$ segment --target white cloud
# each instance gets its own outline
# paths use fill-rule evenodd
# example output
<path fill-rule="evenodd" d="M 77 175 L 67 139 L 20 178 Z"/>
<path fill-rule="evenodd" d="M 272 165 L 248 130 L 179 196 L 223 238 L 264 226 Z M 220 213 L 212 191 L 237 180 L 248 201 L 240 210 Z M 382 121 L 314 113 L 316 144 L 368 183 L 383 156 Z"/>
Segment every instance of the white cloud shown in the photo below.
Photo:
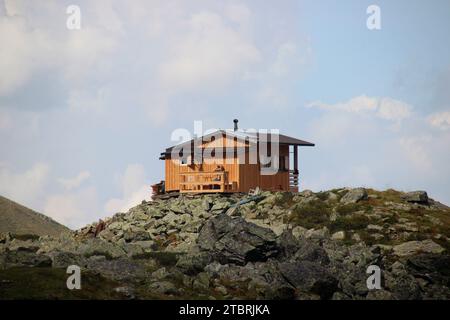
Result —
<path fill-rule="evenodd" d="M 412 165 L 418 172 L 422 171 L 423 172 L 432 170 L 433 166 L 433 163 L 430 157 L 428 145 L 431 141 L 431 137 L 427 136 L 422 136 L 418 137 L 403 137 L 399 139 L 399 144 L 405 158 L 409 165 Z"/>
<path fill-rule="evenodd" d="M 12 118 L 11 118 L 10 114 L 3 110 L 0 110 L 0 130 L 6 130 L 11 129 L 13 125 L 12 122 Z"/>
<path fill-rule="evenodd" d="M 408 118 L 411 114 L 411 106 L 404 102 L 390 98 L 382 98 L 379 103 L 377 115 L 382 118 L 388 120 L 400 120 Z"/>
<path fill-rule="evenodd" d="M 122 212 L 126 211 L 132 207 L 138 205 L 143 200 L 151 200 L 151 190 L 150 185 L 147 180 L 145 170 L 143 166 L 139 164 L 132 164 L 127 167 L 120 180 L 122 194 L 122 198 L 113 198 L 108 201 L 105 206 L 105 210 L 110 214 L 117 212 Z"/>
<path fill-rule="evenodd" d="M 11 94 L 24 85 L 38 72 L 45 70 L 49 72 L 59 71 L 70 81 L 81 83 L 87 77 L 94 75 L 93 71 L 99 68 L 105 68 L 105 62 L 108 55 L 115 49 L 121 32 L 111 33 L 111 25 L 120 30 L 120 23 L 116 20 L 112 19 L 113 13 L 94 4 L 86 4 L 83 9 L 93 15 L 92 23 L 83 25 L 82 29 L 72 32 L 66 29 L 64 24 L 58 26 L 58 23 L 64 22 L 65 14 L 64 6 L 55 1 L 39 4 L 39 15 L 35 14 L 36 8 L 34 2 L 16 1 L 5 1 L 6 12 L 0 15 L 0 39 L 2 39 L 0 55 L 0 96 Z M 111 18 L 109 23 L 105 23 L 103 18 L 106 13 Z M 59 14 L 61 19 L 55 19 Z"/>
<path fill-rule="evenodd" d="M 67 101 L 68 106 L 71 111 L 87 112 L 91 114 L 96 113 L 100 113 L 106 110 L 106 101 L 111 93 L 107 88 L 102 87 L 96 90 L 94 94 L 84 90 L 79 90 L 75 89 L 70 91 Z"/>
<path fill-rule="evenodd" d="M 49 169 L 49 165 L 42 163 L 37 163 L 24 172 L 18 173 L 13 172 L 6 164 L 0 165 L 0 194 L 12 199 L 13 200 L 25 205 L 33 205 L 44 194 L 45 188 L 48 182 Z"/>
<path fill-rule="evenodd" d="M 192 90 L 208 88 L 221 88 L 226 85 L 235 77 L 240 75 L 253 64 L 261 61 L 261 55 L 258 49 L 253 45 L 249 39 L 245 39 L 238 31 L 227 25 L 221 16 L 213 12 L 205 11 L 192 15 L 185 25 L 187 32 L 182 33 L 171 42 L 168 60 L 161 64 L 160 71 L 160 76 L 165 87 L 175 91 L 182 90 Z"/>
<path fill-rule="evenodd" d="M 291 85 L 285 85 L 292 79 L 298 79 L 303 76 L 308 65 L 312 59 L 312 50 L 308 42 L 299 43 L 300 41 L 295 42 L 291 41 L 287 41 L 279 44 L 274 58 L 268 63 L 267 62 L 262 71 L 252 72 L 245 73 L 245 79 L 249 81 L 258 83 L 259 87 L 255 96 L 258 110 L 265 106 L 271 110 L 273 107 L 281 108 L 288 106 L 289 102 L 289 91 L 287 88 Z"/>
<path fill-rule="evenodd" d="M 63 187 L 68 190 L 70 190 L 78 187 L 84 182 L 91 176 L 90 172 L 86 171 L 82 171 L 75 177 L 66 179 L 62 178 L 58 180 Z"/>
<path fill-rule="evenodd" d="M 307 136 L 316 143 L 314 162 L 309 164 L 313 173 L 305 172 L 304 186 L 318 190 L 342 186 L 355 186 L 359 185 L 383 189 L 391 187 L 402 190 L 426 189 L 431 196 L 435 195 L 440 200 L 448 203 L 448 195 L 443 188 L 445 179 L 450 174 L 447 164 L 450 159 L 447 151 L 450 139 L 449 130 L 432 130 L 434 127 L 446 127 L 446 114 L 434 114 L 428 117 L 412 112 L 412 107 L 403 102 L 386 98 L 372 98 L 365 96 L 359 96 L 346 102 L 332 105 L 317 102 L 312 105 L 323 110 L 309 125 Z M 392 131 L 392 121 L 401 124 Z"/>
<path fill-rule="evenodd" d="M 117 44 L 117 34 L 113 37 L 110 33 L 96 27 L 85 27 L 75 32 L 71 32 L 64 37 L 62 50 L 63 66 L 64 73 L 68 80 L 77 83 L 83 82 L 86 78 L 91 76 L 93 71 L 100 72 L 97 70 L 103 68 L 107 70 L 110 66 L 106 63 L 108 54 L 113 52 L 116 48 Z"/>
<path fill-rule="evenodd" d="M 428 117 L 428 123 L 432 126 L 442 130 L 446 130 L 450 129 L 450 112 L 448 111 L 443 111 L 445 112 L 440 112 L 432 114 Z"/>
<path fill-rule="evenodd" d="M 97 192 L 94 187 L 88 187 L 72 193 L 65 193 L 55 194 L 47 197 L 43 212 L 57 221 L 71 228 L 75 229 L 79 228 L 92 221 L 98 218 L 98 209 L 97 205 L 98 201 Z"/>
<path fill-rule="evenodd" d="M 243 25 L 249 22 L 250 18 L 252 14 L 248 7 L 242 4 L 241 4 L 234 3 L 227 6 L 226 5 L 225 11 L 226 15 L 230 20 L 240 24 Z"/>
<path fill-rule="evenodd" d="M 40 65 L 35 61 L 38 60 L 47 40 L 45 35 L 39 30 L 28 30 L 25 19 L 18 17 L 0 16 L 0 37 L 1 41 L 0 60 L 0 96 L 8 94 L 12 92 L 27 82 L 33 73 Z"/>
<path fill-rule="evenodd" d="M 317 108 L 330 111 L 342 111 L 360 114 L 363 115 L 375 115 L 375 116 L 386 120 L 397 121 L 410 117 L 412 108 L 410 105 L 404 102 L 387 97 L 381 98 L 369 97 L 365 95 L 361 95 L 350 99 L 349 101 L 333 104 L 327 104 L 320 101 L 315 101 L 308 104 L 307 107 L 313 108 Z"/>
<path fill-rule="evenodd" d="M 307 62 L 311 53 L 311 49 L 307 43 L 301 53 L 296 43 L 292 42 L 285 42 L 279 46 L 275 60 L 269 68 L 269 75 L 278 77 L 287 75 L 293 72 L 297 72 L 297 67 Z"/>

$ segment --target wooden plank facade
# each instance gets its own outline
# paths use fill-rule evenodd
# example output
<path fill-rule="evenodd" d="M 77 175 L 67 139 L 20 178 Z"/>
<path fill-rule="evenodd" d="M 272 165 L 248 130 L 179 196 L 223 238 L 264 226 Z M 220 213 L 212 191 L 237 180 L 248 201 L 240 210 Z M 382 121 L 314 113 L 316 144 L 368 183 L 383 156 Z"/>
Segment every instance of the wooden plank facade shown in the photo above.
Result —
<path fill-rule="evenodd" d="M 293 138 L 280 135 L 279 148 L 279 170 L 275 174 L 267 175 L 261 174 L 261 165 L 259 157 L 255 163 L 250 163 L 249 156 L 252 147 L 251 142 L 231 137 L 223 132 L 215 133 L 215 139 L 202 141 L 196 148 L 201 150 L 202 155 L 196 163 L 192 150 L 190 155 L 182 155 L 182 159 L 172 159 L 171 152 L 174 147 L 167 149 L 162 155 L 161 159 L 165 161 L 165 192 L 178 191 L 182 193 L 246 192 L 257 187 L 263 190 L 280 191 L 298 191 L 298 145 L 312 146 L 315 144 Z M 215 157 L 215 152 L 223 152 L 222 156 Z M 192 139 L 191 150 L 195 149 Z M 290 168 L 290 162 L 293 162 L 293 168 Z M 269 142 L 269 151 L 272 146 Z M 260 146 L 258 140 L 256 146 Z M 213 154 L 214 156 L 207 156 Z"/>

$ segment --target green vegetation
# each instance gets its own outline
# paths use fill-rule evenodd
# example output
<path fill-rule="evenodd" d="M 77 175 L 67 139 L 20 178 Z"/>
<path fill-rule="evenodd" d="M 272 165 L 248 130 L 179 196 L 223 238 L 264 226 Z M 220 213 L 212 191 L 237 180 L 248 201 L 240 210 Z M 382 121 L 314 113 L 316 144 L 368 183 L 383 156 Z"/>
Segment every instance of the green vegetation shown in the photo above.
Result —
<path fill-rule="evenodd" d="M 307 204 L 300 206 L 294 206 L 290 215 L 288 219 L 288 222 L 294 225 L 299 225 L 306 228 L 316 228 L 319 226 L 325 225 L 328 223 L 331 210 L 324 202 L 320 201 L 312 201 Z"/>
<path fill-rule="evenodd" d="M 362 214 L 361 215 L 343 216 L 337 218 L 335 222 L 331 222 L 329 226 L 331 231 L 337 231 L 342 230 L 346 231 L 351 230 L 358 230 L 365 229 L 369 223 L 370 221 L 368 217 Z"/>
<path fill-rule="evenodd" d="M 120 285 L 113 281 L 92 273 L 87 272 L 83 272 L 82 277 L 82 290 L 70 290 L 66 288 L 67 275 L 64 269 L 46 268 L 36 268 L 12 268 L 0 271 L 0 300 L 22 299 L 33 300 L 62 299 L 95 299 L 99 300 L 108 299 L 119 299 L 124 298 L 119 294 L 112 290 Z"/>
<path fill-rule="evenodd" d="M 170 252 L 157 251 L 153 251 L 153 252 L 144 253 L 135 257 L 135 259 L 148 259 L 150 258 L 155 260 L 160 266 L 169 267 L 175 266 L 178 260 L 180 253 Z"/>
<path fill-rule="evenodd" d="M 37 240 L 41 237 L 40 236 L 32 234 L 13 234 L 10 236 L 14 239 L 25 241 L 30 240 Z"/>
<path fill-rule="evenodd" d="M 322 201 L 326 201 L 328 199 L 329 193 L 327 192 L 319 192 L 315 194 L 317 197 L 318 198 Z"/>
<path fill-rule="evenodd" d="M 274 206 L 275 205 L 283 208 L 287 208 L 293 205 L 293 194 L 290 192 L 277 192 L 275 196 Z"/>

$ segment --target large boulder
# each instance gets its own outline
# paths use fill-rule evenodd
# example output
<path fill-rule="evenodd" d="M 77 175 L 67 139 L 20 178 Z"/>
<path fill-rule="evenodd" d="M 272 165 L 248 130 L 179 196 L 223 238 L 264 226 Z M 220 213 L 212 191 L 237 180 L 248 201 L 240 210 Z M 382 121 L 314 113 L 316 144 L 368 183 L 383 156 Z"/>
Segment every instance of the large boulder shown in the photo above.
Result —
<path fill-rule="evenodd" d="M 212 258 L 206 253 L 191 253 L 180 256 L 179 260 L 177 261 L 176 266 L 179 270 L 186 274 L 191 275 L 195 275 L 205 270 L 206 265 L 208 265 Z"/>
<path fill-rule="evenodd" d="M 9 250 L 12 251 L 20 251 L 33 252 L 37 252 L 39 249 L 39 244 L 37 241 L 27 240 L 23 240 L 13 239 L 9 244 Z"/>
<path fill-rule="evenodd" d="M 345 204 L 358 202 L 362 200 L 367 200 L 368 196 L 366 189 L 362 188 L 353 188 L 355 189 L 351 189 L 341 198 L 340 202 Z"/>
<path fill-rule="evenodd" d="M 201 250 L 209 251 L 216 260 L 224 264 L 229 263 L 244 265 L 250 261 L 265 261 L 270 257 L 276 256 L 280 252 L 277 242 L 277 238 L 275 234 L 272 230 L 255 225 L 246 221 L 240 217 L 236 217 L 232 218 L 225 214 L 221 214 L 208 220 L 201 230 L 197 242 Z"/>
<path fill-rule="evenodd" d="M 103 256 L 93 256 L 85 260 L 87 269 L 91 270 L 113 280 L 124 281 L 131 283 L 133 281 L 143 281 L 149 278 L 150 275 L 146 267 L 142 264 L 135 261 L 131 259 L 124 258 L 120 258 L 112 260 L 108 259 Z"/>
<path fill-rule="evenodd" d="M 71 265 L 76 265 L 80 266 L 84 265 L 84 257 L 75 254 L 70 252 L 59 251 L 55 251 L 50 253 L 49 254 L 49 255 L 52 261 L 52 267 L 57 268 L 66 268 Z"/>
<path fill-rule="evenodd" d="M 49 267 L 52 265 L 52 261 L 49 256 L 28 251 L 17 250 L 15 251 L 7 251 L 0 255 L 0 268 L 21 267 Z"/>
<path fill-rule="evenodd" d="M 393 251 L 395 255 L 400 256 L 408 256 L 420 253 L 433 253 L 437 254 L 441 253 L 446 250 L 443 247 L 429 239 L 422 241 L 411 241 L 400 244 L 393 247 Z"/>
<path fill-rule="evenodd" d="M 402 198 L 408 202 L 414 203 L 427 204 L 429 199 L 426 191 L 413 191 L 413 192 L 409 192 L 403 195 Z"/>
<path fill-rule="evenodd" d="M 330 299 L 338 288 L 338 281 L 329 271 L 319 264 L 309 261 L 298 261 L 294 262 L 280 263 L 279 268 L 280 272 L 289 283 L 298 289 L 303 292 L 311 293 L 319 295 L 323 299 Z"/>
<path fill-rule="evenodd" d="M 316 263 L 322 265 L 328 265 L 330 261 L 329 257 L 326 251 L 322 247 L 318 245 L 313 242 L 306 240 L 298 240 L 297 250 L 293 257 L 297 261 L 307 261 Z"/>
<path fill-rule="evenodd" d="M 126 255 L 126 252 L 119 246 L 109 242 L 99 239 L 89 239 L 80 245 L 78 249 L 78 253 L 84 257 L 99 256 L 103 256 L 109 259 L 115 259 Z"/>

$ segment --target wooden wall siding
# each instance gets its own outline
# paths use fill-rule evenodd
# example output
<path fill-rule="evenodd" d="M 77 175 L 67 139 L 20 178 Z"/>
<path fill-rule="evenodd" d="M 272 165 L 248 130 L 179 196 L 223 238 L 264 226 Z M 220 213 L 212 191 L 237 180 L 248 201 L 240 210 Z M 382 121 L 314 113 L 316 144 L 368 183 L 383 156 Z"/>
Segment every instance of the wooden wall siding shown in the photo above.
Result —
<path fill-rule="evenodd" d="M 247 192 L 251 189 L 253 189 L 260 185 L 260 172 L 259 165 L 257 164 L 247 164 L 243 163 L 245 164 L 239 164 L 239 175 L 238 188 L 240 192 Z"/>
<path fill-rule="evenodd" d="M 173 161 L 170 159 L 165 159 L 165 165 L 166 173 L 165 177 L 166 191 L 172 191 L 179 190 L 180 177 L 179 176 L 180 173 L 198 172 L 211 172 L 215 170 L 218 165 L 222 165 L 228 173 L 228 179 L 230 183 L 234 181 L 238 182 L 239 178 L 238 167 L 236 158 L 234 158 L 232 163 L 228 164 L 223 160 L 218 159 L 218 160 L 211 163 L 206 164 L 206 163 L 194 165 L 181 165 L 178 160 Z"/>
<path fill-rule="evenodd" d="M 248 149 L 246 152 L 245 163 L 239 163 L 239 159 L 235 157 L 232 163 L 226 163 L 224 159 L 219 159 L 210 164 L 188 165 L 182 165 L 177 161 L 173 161 L 170 159 L 165 159 L 165 176 L 166 190 L 171 191 L 180 190 L 179 186 L 180 180 L 179 173 L 199 172 L 212 172 L 218 165 L 222 165 L 228 174 L 230 184 L 235 180 L 239 192 L 246 192 L 259 186 L 262 190 L 278 190 L 289 191 L 289 171 L 281 171 L 274 175 L 260 175 L 260 164 L 248 164 Z M 285 156 L 289 156 L 289 146 L 280 146 L 280 155 Z"/>
<path fill-rule="evenodd" d="M 260 164 L 249 164 L 248 156 L 248 152 L 246 152 L 246 157 L 245 159 L 246 163 L 239 163 L 239 179 L 238 183 L 239 191 L 246 192 L 259 186 L 262 190 L 278 190 L 289 191 L 289 171 L 281 171 L 273 175 L 261 175 L 260 168 Z M 280 156 L 289 156 L 289 146 L 284 146 L 280 146 Z"/>
<path fill-rule="evenodd" d="M 289 173 L 287 172 L 280 172 L 274 175 L 261 175 L 260 178 L 260 187 L 262 190 L 277 191 L 289 191 L 290 187 L 289 186 Z"/>

